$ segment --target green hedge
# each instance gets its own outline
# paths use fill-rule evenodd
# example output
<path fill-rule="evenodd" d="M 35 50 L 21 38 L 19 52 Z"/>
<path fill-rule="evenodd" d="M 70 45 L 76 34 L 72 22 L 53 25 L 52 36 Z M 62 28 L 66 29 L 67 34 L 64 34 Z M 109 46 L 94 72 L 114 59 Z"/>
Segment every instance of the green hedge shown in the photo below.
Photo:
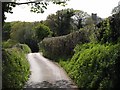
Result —
<path fill-rule="evenodd" d="M 43 41 L 39 43 L 40 50 L 43 52 L 43 55 L 51 59 L 54 59 L 60 57 L 64 57 L 69 56 L 73 54 L 73 50 L 76 45 L 76 44 L 81 43 L 89 42 L 89 37 L 88 39 L 86 31 L 82 30 L 83 31 L 79 31 L 63 36 L 48 38 L 43 39 Z"/>
<path fill-rule="evenodd" d="M 61 60 L 60 63 L 64 68 L 67 72 L 69 76 L 73 79 L 78 86 L 78 87 L 83 88 L 89 88 L 87 89 L 93 88 L 97 90 L 98 89 L 111 89 L 119 87 L 120 89 L 120 81 L 119 83 L 120 77 L 120 72 L 119 68 L 120 62 L 120 44 L 112 45 L 113 44 L 106 45 L 96 44 L 88 43 L 90 44 L 77 45 L 75 49 L 75 53 L 70 61 L 65 61 Z"/>
<path fill-rule="evenodd" d="M 2 74 L 2 83 L 3 89 L 6 88 L 15 88 L 22 89 L 25 83 L 28 79 L 28 77 L 30 73 L 29 69 L 30 67 L 28 62 L 26 58 L 26 54 L 32 51 L 30 49 L 27 45 L 21 44 L 17 44 L 15 45 L 11 48 L 2 49 L 2 68 L 3 66 L 2 72 L 3 76 Z"/>

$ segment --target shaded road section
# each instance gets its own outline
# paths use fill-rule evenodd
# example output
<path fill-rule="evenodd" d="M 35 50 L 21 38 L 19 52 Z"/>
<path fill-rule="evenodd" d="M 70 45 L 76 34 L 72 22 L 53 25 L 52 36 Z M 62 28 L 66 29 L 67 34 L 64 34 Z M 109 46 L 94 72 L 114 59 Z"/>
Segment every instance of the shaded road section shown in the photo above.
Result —
<path fill-rule="evenodd" d="M 30 68 L 31 74 L 29 79 L 25 86 L 25 88 L 77 88 L 73 83 L 70 78 L 69 78 L 64 70 L 58 65 L 56 63 L 49 60 L 45 58 L 39 53 L 29 53 L 27 56 L 27 58 L 30 64 Z"/>

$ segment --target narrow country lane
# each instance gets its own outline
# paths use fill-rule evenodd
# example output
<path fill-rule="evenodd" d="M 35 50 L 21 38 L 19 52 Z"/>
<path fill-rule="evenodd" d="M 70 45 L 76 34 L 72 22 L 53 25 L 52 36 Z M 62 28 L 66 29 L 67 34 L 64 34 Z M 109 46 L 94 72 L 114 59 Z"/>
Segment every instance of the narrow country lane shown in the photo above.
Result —
<path fill-rule="evenodd" d="M 45 58 L 39 53 L 31 53 L 27 55 L 28 60 L 30 64 L 30 68 L 31 74 L 29 79 L 25 86 L 25 88 L 77 88 L 73 83 L 69 77 L 68 77 L 66 73 L 60 66 Z"/>

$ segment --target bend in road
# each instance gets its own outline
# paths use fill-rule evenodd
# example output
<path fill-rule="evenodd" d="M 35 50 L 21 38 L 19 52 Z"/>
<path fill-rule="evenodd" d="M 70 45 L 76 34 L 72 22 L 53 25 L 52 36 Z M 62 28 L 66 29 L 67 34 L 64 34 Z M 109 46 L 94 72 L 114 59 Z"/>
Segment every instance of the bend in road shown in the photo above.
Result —
<path fill-rule="evenodd" d="M 66 72 L 59 66 L 51 61 L 45 58 L 39 53 L 29 53 L 27 56 L 27 58 L 30 64 L 30 68 L 31 74 L 29 79 L 25 86 L 25 88 L 29 88 L 27 87 L 34 88 L 38 88 L 49 87 L 47 88 L 51 87 L 68 88 L 66 87 L 73 88 L 71 87 L 76 88 L 78 87 L 76 86 L 75 86 L 71 79 L 67 76 Z"/>

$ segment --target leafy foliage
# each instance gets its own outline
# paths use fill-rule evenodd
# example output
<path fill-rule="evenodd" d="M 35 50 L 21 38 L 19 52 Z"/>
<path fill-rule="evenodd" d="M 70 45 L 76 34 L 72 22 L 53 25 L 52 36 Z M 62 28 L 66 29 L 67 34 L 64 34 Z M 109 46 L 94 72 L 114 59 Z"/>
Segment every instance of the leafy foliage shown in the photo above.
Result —
<path fill-rule="evenodd" d="M 59 10 L 55 13 L 57 14 L 52 14 L 48 16 L 46 21 L 44 21 L 44 24 L 50 27 L 50 28 L 53 32 L 54 36 L 58 36 L 65 35 L 70 33 L 72 28 L 71 21 L 72 19 L 71 18 L 74 14 L 74 10 L 72 9 L 67 8 L 69 9 L 65 9 Z"/>
<path fill-rule="evenodd" d="M 2 42 L 3 49 L 4 48 L 12 48 L 15 44 L 19 43 L 18 42 L 10 39 L 4 42 Z"/>
<path fill-rule="evenodd" d="M 58 20 L 58 34 L 59 36 L 69 34 L 70 32 L 71 26 L 70 22 L 71 24 L 71 18 L 74 14 L 74 10 L 72 9 L 64 9 L 66 10 L 57 11 L 56 13 L 58 17 L 57 16 Z"/>
<path fill-rule="evenodd" d="M 120 72 L 118 64 L 119 66 L 120 62 L 119 60 L 120 56 L 120 44 L 113 45 L 111 44 L 106 45 L 96 44 L 88 43 L 90 44 L 77 45 L 75 49 L 75 53 L 72 58 L 69 62 L 63 61 L 60 62 L 61 65 L 65 68 L 69 75 L 76 83 L 80 88 L 86 88 L 103 89 L 110 89 L 119 87 Z"/>
<path fill-rule="evenodd" d="M 95 43 L 81 44 L 80 46 L 80 44 L 75 47 L 75 53 L 71 59 L 70 61 L 69 59 L 67 60 L 61 59 L 59 63 L 64 67 L 68 74 L 75 82 L 80 88 L 84 88 L 91 89 L 91 88 L 96 90 L 103 89 L 101 90 L 107 89 L 105 88 L 112 90 L 110 89 L 120 88 L 120 82 L 119 84 L 120 76 L 120 72 L 119 68 L 120 60 L 119 61 L 120 55 L 120 41 L 119 43 L 120 37 L 120 25 L 120 13 L 118 13 L 106 19 L 94 27 L 94 25 L 92 28 L 88 28 L 92 26 L 90 26 L 84 27 L 82 30 L 90 31 L 88 35 L 89 37 L 90 35 L 90 41 L 94 42 Z M 93 30 L 92 29 L 93 27 Z M 93 35 L 92 33 L 93 32 Z M 103 44 L 100 44 L 101 43 Z"/>
<path fill-rule="evenodd" d="M 36 23 L 38 24 L 32 23 L 24 23 L 20 22 L 12 23 L 10 26 L 9 24 L 5 26 L 5 31 L 6 29 L 8 36 L 10 30 L 7 30 L 8 27 L 12 28 L 11 33 L 10 31 L 11 38 L 12 40 L 9 39 L 8 41 L 3 43 L 3 47 L 8 49 L 3 49 L 3 74 L 6 74 L 3 78 L 3 87 L 6 88 L 15 87 L 22 88 L 24 84 L 24 83 L 27 79 L 29 71 L 29 66 L 27 60 L 26 62 L 25 53 L 30 53 L 30 50 L 27 45 L 17 44 L 17 42 L 24 43 L 28 44 L 31 49 L 35 51 L 36 47 L 38 47 L 37 43 L 40 42 L 39 45 L 40 50 L 43 52 L 43 55 L 51 59 L 57 60 L 59 57 L 59 63 L 63 66 L 70 76 L 80 88 L 108 89 L 115 88 L 120 88 L 120 82 L 119 84 L 120 76 L 120 72 L 119 68 L 120 60 L 119 61 L 120 55 L 120 14 L 119 12 L 108 18 L 96 25 L 94 23 L 96 22 L 86 13 L 77 11 L 76 13 L 71 9 L 64 9 L 66 10 L 61 10 L 56 12 L 56 14 L 48 15 L 47 20 L 42 22 L 44 24 Z M 43 12 L 43 8 L 45 8 L 45 10 L 48 3 L 40 2 L 33 3 L 33 7 L 32 6 L 31 11 L 39 13 L 39 12 Z M 76 18 L 77 28 L 81 30 L 73 33 L 69 33 L 72 31 L 73 19 L 75 16 Z M 60 37 L 44 38 L 51 36 L 52 32 L 51 33 L 50 29 L 52 30 L 54 35 L 52 36 L 58 36 Z M 60 4 L 59 0 L 57 1 L 59 2 L 53 2 L 57 0 L 51 0 L 53 3 Z M 69 56 L 69 59 L 64 58 Z M 99 21 L 101 21 L 100 17 L 99 19 L 98 17 Z M 13 9 L 11 8 L 10 12 Z M 84 22 L 84 25 L 81 24 Z M 92 42 L 93 43 L 88 43 L 88 42 Z M 74 17 L 72 18 L 73 15 Z M 60 35 L 65 35 L 63 36 Z M 11 78 L 16 78 L 14 79 Z"/>
<path fill-rule="evenodd" d="M 99 30 L 99 37 L 98 38 L 100 42 L 105 43 L 114 42 L 115 44 L 118 40 L 120 36 L 120 25 L 119 27 L 120 23 L 120 13 L 116 14 L 108 18 L 102 22 L 100 23 Z"/>
<path fill-rule="evenodd" d="M 50 28 L 53 33 L 53 36 L 57 36 L 58 35 L 57 26 L 58 28 L 57 21 L 57 15 L 53 14 L 49 15 L 48 14 L 47 18 L 43 23 Z"/>
<path fill-rule="evenodd" d="M 11 29 L 10 35 L 11 39 L 15 40 L 21 43 L 24 43 L 26 39 L 33 39 L 34 37 L 34 30 L 33 32 L 32 28 L 34 24 L 27 22 L 23 22 L 17 21 L 19 22 L 12 22 L 11 25 L 12 26 Z"/>
<path fill-rule="evenodd" d="M 12 28 L 11 26 L 10 38 L 13 40 L 24 44 L 24 43 L 28 45 L 31 49 L 33 52 L 38 51 L 39 50 L 37 45 L 37 41 L 35 37 L 35 31 L 33 29 L 34 25 L 35 27 L 34 23 L 27 22 L 23 22 L 17 21 L 19 22 L 11 22 L 11 24 Z"/>
<path fill-rule="evenodd" d="M 39 42 L 46 37 L 47 37 L 52 33 L 49 28 L 50 27 L 48 27 L 43 24 L 38 24 L 38 25 L 34 27 L 35 32 L 35 36 L 38 41 Z"/>
<path fill-rule="evenodd" d="M 110 25 L 110 21 L 111 20 L 107 19 L 103 21 L 101 27 L 100 28 L 100 32 L 99 41 L 103 42 L 104 43 L 112 41 L 111 40 L 111 34 L 112 36 Z"/>
<path fill-rule="evenodd" d="M 87 25 L 80 29 L 80 31 L 84 31 L 86 35 L 86 37 L 90 40 L 88 41 L 92 42 L 96 43 L 98 40 L 99 35 L 99 31 L 97 27 L 93 24 L 89 24 L 91 25 Z"/>
<path fill-rule="evenodd" d="M 48 27 L 44 25 L 39 22 L 29 23 L 31 22 L 21 22 L 17 21 L 19 22 L 11 22 L 11 25 L 10 38 L 15 41 L 19 42 L 23 44 L 25 43 L 26 44 L 31 48 L 32 52 L 38 52 L 39 50 L 38 45 L 37 43 L 41 41 L 43 38 L 44 40 L 44 37 L 50 36 L 52 33 L 49 28 L 50 27 Z"/>
<path fill-rule="evenodd" d="M 1 77 L 3 78 L 2 85 L 3 89 L 6 88 L 15 88 L 22 89 L 25 83 L 28 79 L 28 77 L 30 73 L 29 68 L 30 70 L 30 67 L 28 61 L 26 59 L 26 54 L 31 52 L 30 48 L 26 45 L 22 44 L 17 44 L 15 45 L 11 48 L 5 48 L 7 49 L 3 48 L 2 51 L 2 67 L 3 65 L 2 72 L 3 76 Z"/>

